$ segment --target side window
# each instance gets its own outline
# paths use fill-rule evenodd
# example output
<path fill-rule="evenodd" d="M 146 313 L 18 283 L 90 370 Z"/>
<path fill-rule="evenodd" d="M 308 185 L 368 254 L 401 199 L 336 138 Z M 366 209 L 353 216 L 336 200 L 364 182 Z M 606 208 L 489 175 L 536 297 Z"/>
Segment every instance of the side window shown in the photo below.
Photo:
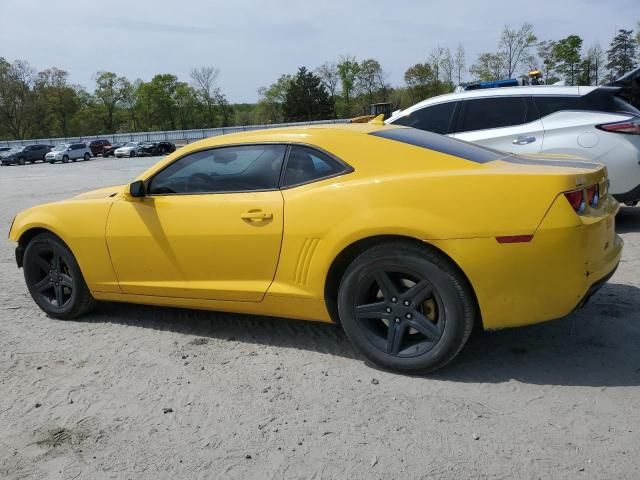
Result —
<path fill-rule="evenodd" d="M 277 189 L 286 146 L 266 144 L 215 148 L 187 154 L 156 174 L 149 183 L 148 188 L 149 194 L 184 194 L 238 192 Z"/>
<path fill-rule="evenodd" d="M 529 103 L 526 97 L 495 97 L 491 98 L 474 99 L 464 101 L 460 120 L 458 123 L 458 131 L 462 132 L 506 127 L 523 124 L 528 122 L 528 109 Z"/>
<path fill-rule="evenodd" d="M 292 147 L 288 157 L 285 169 L 283 183 L 283 187 L 289 187 L 299 185 L 334 176 L 347 171 L 348 167 L 324 153 L 315 149 L 309 147 L 296 145 Z"/>
<path fill-rule="evenodd" d="M 542 118 L 562 110 L 570 110 L 579 108 L 579 101 L 580 97 L 574 96 L 573 97 L 567 96 L 553 96 L 543 97 L 535 96 L 534 99 L 535 104 Z"/>
<path fill-rule="evenodd" d="M 450 129 L 451 123 L 457 102 L 447 102 L 430 106 L 414 111 L 407 115 L 396 120 L 394 124 L 411 127 L 440 134 L 445 134 L 450 133 Z"/>

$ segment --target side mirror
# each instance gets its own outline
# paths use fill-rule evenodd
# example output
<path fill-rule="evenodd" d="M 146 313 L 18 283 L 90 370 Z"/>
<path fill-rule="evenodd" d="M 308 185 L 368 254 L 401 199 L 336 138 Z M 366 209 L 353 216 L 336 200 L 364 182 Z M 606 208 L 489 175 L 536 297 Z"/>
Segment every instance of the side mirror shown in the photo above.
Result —
<path fill-rule="evenodd" d="M 139 180 L 130 184 L 129 189 L 129 193 L 131 197 L 136 198 L 141 198 L 145 197 L 146 193 L 146 190 L 144 182 L 140 180 Z"/>

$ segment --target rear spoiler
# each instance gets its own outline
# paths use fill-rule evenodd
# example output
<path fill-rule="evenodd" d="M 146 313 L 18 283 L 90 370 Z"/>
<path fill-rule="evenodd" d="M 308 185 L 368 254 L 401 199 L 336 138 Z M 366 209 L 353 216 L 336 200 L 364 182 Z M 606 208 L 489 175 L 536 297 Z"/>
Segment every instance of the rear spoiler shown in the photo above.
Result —
<path fill-rule="evenodd" d="M 615 87 L 620 89 L 618 94 L 626 100 L 632 105 L 640 110 L 640 67 L 630 72 L 629 72 L 616 80 L 606 85 L 608 87 Z"/>

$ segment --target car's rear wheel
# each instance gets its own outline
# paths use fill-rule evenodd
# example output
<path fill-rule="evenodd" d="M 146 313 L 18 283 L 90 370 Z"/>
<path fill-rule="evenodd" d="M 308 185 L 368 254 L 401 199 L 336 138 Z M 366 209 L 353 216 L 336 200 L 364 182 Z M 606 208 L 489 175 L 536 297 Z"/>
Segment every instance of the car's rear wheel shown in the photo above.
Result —
<path fill-rule="evenodd" d="M 44 233 L 36 236 L 29 242 L 25 250 L 23 265 L 25 280 L 30 293 L 35 302 L 44 312 L 53 317 L 63 319 L 72 319 L 84 314 L 95 306 L 95 302 L 88 288 L 75 258 L 64 242 L 52 234 Z"/>
<path fill-rule="evenodd" d="M 464 346 L 472 330 L 476 316 L 475 300 L 467 281 L 459 270 L 448 258 L 429 248 L 402 242 L 378 245 L 359 255 L 348 267 L 341 282 L 338 295 L 338 306 L 340 321 L 349 339 L 367 359 L 385 368 L 410 373 L 422 373 L 436 370 L 450 362 Z"/>
<path fill-rule="evenodd" d="M 90 160 L 91 156 L 89 153 L 85 153 L 84 156 L 84 160 L 86 161 Z"/>

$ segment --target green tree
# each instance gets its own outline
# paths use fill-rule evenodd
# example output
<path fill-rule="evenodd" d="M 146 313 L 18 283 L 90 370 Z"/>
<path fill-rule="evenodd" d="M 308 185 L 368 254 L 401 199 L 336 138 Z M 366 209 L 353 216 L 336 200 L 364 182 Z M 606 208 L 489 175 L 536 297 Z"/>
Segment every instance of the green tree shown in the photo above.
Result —
<path fill-rule="evenodd" d="M 578 84 L 583 85 L 599 85 L 604 79 L 605 56 L 601 47 L 597 44 L 587 49 L 580 65 L 580 72 L 578 78 Z"/>
<path fill-rule="evenodd" d="M 291 83 L 290 83 L 286 92 L 283 108 L 284 116 L 286 121 L 306 121 L 326 119 L 330 115 L 332 110 L 329 95 L 320 78 L 309 71 L 305 67 L 301 67 Z"/>
<path fill-rule="evenodd" d="M 106 132 L 110 133 L 114 131 L 114 114 L 119 103 L 123 100 L 125 92 L 128 87 L 129 81 L 124 77 L 118 77 L 114 72 L 100 71 L 95 74 L 96 88 L 94 94 L 98 102 L 102 107 L 104 125 Z"/>
<path fill-rule="evenodd" d="M 611 42 L 609 50 L 607 52 L 607 58 L 608 62 L 606 67 L 609 71 L 609 79 L 613 81 L 630 71 L 636 66 L 637 39 L 633 37 L 633 30 L 628 30 L 620 29 L 617 34 Z"/>
<path fill-rule="evenodd" d="M 27 61 L 17 60 L 10 63 L 0 56 L 0 124 L 4 125 L 12 138 L 23 139 L 27 137 L 33 125 L 35 116 L 34 112 L 36 100 L 33 90 L 36 72 Z"/>
<path fill-rule="evenodd" d="M 527 66 L 532 63 L 533 59 L 530 51 L 535 45 L 537 38 L 534 33 L 532 24 L 526 22 L 518 29 L 514 29 L 506 25 L 502 32 L 499 47 L 499 54 L 504 63 L 504 70 L 507 78 L 514 78 L 521 70 L 523 66 Z"/>
<path fill-rule="evenodd" d="M 458 44 L 454 58 L 454 71 L 458 86 L 462 83 L 463 77 L 464 72 L 466 67 L 466 55 L 464 46 L 462 44 Z"/>
<path fill-rule="evenodd" d="M 380 63 L 376 60 L 371 58 L 361 61 L 357 77 L 358 86 L 367 96 L 368 103 L 374 103 L 377 92 L 382 92 L 382 99 L 386 101 L 386 89 L 385 74 Z"/>
<path fill-rule="evenodd" d="M 499 53 L 481 53 L 479 56 L 475 64 L 471 66 L 470 71 L 471 75 L 477 80 L 486 81 L 498 80 L 505 77 L 505 61 L 503 56 Z"/>
<path fill-rule="evenodd" d="M 558 61 L 558 65 L 556 69 L 564 78 L 568 85 L 575 85 L 578 77 L 581 60 L 581 50 L 583 41 L 578 35 L 571 35 L 556 42 L 554 46 L 554 53 Z"/>
<path fill-rule="evenodd" d="M 336 117 L 336 98 L 338 94 L 338 86 L 340 79 L 336 62 L 326 62 L 317 68 L 315 73 L 322 81 L 329 94 L 332 105 L 332 117 Z"/>
<path fill-rule="evenodd" d="M 283 106 L 289 86 L 293 79 L 291 75 L 281 75 L 277 81 L 268 87 L 261 87 L 258 91 L 260 98 L 258 106 L 258 119 L 260 123 L 281 123 L 284 121 Z"/>
<path fill-rule="evenodd" d="M 70 136 L 70 125 L 71 119 L 77 112 L 81 106 L 78 91 L 82 88 L 71 86 L 68 81 L 68 73 L 55 67 L 39 72 L 35 81 L 35 93 L 44 102 L 55 122 L 57 129 L 53 131 L 53 135 L 60 135 L 64 137 Z"/>
<path fill-rule="evenodd" d="M 199 100 L 203 103 L 206 109 L 206 127 L 214 127 L 216 123 L 216 108 L 219 98 L 220 90 L 216 83 L 219 73 L 219 69 L 212 67 L 201 67 L 192 69 L 190 73 L 192 83 Z"/>
<path fill-rule="evenodd" d="M 337 66 L 339 78 L 340 78 L 341 84 L 342 97 L 344 102 L 344 107 L 343 116 L 352 116 L 352 101 L 356 92 L 355 90 L 357 86 L 356 81 L 360 71 L 360 64 L 356 61 L 355 57 L 349 56 L 343 56 Z"/>
<path fill-rule="evenodd" d="M 558 63 L 558 59 L 556 56 L 556 42 L 551 40 L 541 41 L 537 46 L 537 54 L 541 63 L 540 69 L 542 72 L 545 83 L 550 84 L 554 83 L 559 80 L 554 76 Z"/>
<path fill-rule="evenodd" d="M 418 63 L 408 68 L 404 74 L 404 79 L 409 89 L 409 93 L 412 99 L 417 102 L 426 99 L 433 95 L 433 88 L 435 81 L 435 74 L 430 64 L 428 63 Z"/>

